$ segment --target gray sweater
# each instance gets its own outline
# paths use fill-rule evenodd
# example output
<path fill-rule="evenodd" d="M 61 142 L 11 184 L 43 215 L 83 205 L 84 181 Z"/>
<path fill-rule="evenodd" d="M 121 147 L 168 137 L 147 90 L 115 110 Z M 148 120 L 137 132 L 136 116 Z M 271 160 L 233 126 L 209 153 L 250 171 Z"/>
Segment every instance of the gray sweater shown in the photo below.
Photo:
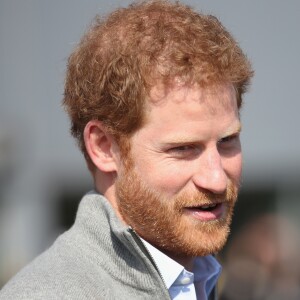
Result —
<path fill-rule="evenodd" d="M 7 284 L 0 292 L 0 300 L 37 299 L 55 300 L 62 299 L 82 300 L 87 299 L 127 299 L 156 300 L 170 299 L 168 291 L 151 258 L 140 240 L 132 229 L 122 224 L 116 216 L 112 208 L 106 199 L 95 192 L 91 192 L 82 199 L 78 211 L 75 223 L 71 229 L 60 236 L 50 248 L 26 267 L 11 280 Z"/>

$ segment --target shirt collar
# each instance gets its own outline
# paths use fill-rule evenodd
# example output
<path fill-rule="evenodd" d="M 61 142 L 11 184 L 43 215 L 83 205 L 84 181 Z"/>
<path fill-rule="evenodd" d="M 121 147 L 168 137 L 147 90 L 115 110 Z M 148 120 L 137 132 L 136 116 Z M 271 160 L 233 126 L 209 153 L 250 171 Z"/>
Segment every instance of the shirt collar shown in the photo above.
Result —
<path fill-rule="evenodd" d="M 170 288 L 172 284 L 173 284 L 184 269 L 184 267 L 163 253 L 143 239 L 141 239 L 154 260 L 168 289 Z"/>
<path fill-rule="evenodd" d="M 209 294 L 215 285 L 217 281 L 219 275 L 221 271 L 221 267 L 217 260 L 211 255 L 201 257 L 196 257 L 195 263 L 193 271 L 194 275 L 194 281 L 196 285 L 198 281 L 201 282 L 205 289 L 208 294 Z M 154 260 L 168 289 L 169 289 L 176 280 L 185 269 L 184 267 L 166 255 L 143 239 L 141 239 Z"/>
<path fill-rule="evenodd" d="M 196 286 L 200 283 L 202 285 L 203 285 L 206 291 L 207 295 L 209 295 L 216 284 L 219 276 L 221 272 L 221 266 L 216 259 L 211 255 L 207 255 L 209 256 L 199 257 L 196 259 L 193 271 L 195 276 L 194 277 L 194 281 Z"/>

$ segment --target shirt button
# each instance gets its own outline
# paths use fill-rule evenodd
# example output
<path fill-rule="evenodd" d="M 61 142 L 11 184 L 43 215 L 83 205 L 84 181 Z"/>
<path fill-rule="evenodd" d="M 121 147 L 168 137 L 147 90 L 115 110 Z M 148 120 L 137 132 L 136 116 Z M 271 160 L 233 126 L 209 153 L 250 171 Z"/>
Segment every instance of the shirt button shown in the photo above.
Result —
<path fill-rule="evenodd" d="M 191 283 L 191 279 L 187 277 L 185 277 L 181 279 L 180 282 L 182 285 L 190 284 Z"/>

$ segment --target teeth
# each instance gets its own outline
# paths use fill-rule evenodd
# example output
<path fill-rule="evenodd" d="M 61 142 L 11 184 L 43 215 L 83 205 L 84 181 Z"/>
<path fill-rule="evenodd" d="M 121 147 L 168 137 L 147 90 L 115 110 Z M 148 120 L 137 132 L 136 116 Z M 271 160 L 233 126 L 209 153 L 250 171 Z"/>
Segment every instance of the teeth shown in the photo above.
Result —
<path fill-rule="evenodd" d="M 203 209 L 213 208 L 216 207 L 216 204 L 209 204 L 211 205 L 206 205 L 200 207 Z"/>

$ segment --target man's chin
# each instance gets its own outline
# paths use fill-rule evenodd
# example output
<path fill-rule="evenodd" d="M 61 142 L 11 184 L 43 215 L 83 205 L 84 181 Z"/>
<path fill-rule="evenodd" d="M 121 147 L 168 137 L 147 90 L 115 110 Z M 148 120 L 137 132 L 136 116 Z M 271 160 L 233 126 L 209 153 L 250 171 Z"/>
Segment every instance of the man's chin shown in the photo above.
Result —
<path fill-rule="evenodd" d="M 222 250 L 227 240 L 229 233 L 229 227 L 230 226 L 226 225 L 221 227 L 217 225 L 215 229 L 210 226 L 208 230 L 191 230 L 185 234 L 178 236 L 177 241 L 173 242 L 158 248 L 164 248 L 165 246 L 164 252 L 170 253 L 173 256 L 191 257 L 206 256 L 211 254 L 215 254 Z"/>

